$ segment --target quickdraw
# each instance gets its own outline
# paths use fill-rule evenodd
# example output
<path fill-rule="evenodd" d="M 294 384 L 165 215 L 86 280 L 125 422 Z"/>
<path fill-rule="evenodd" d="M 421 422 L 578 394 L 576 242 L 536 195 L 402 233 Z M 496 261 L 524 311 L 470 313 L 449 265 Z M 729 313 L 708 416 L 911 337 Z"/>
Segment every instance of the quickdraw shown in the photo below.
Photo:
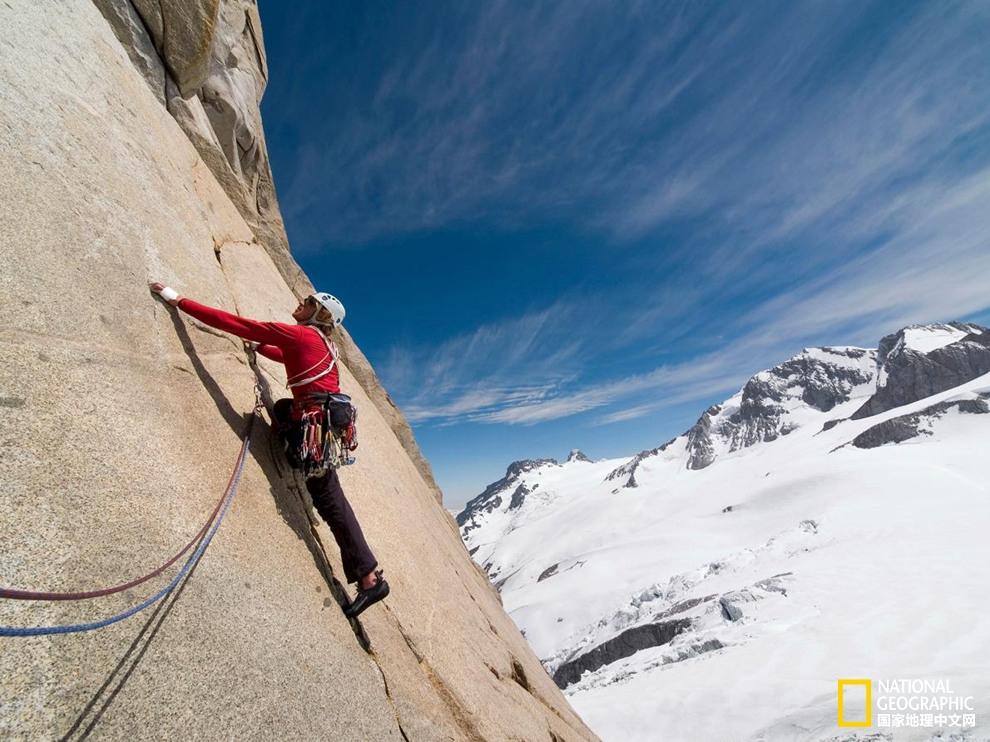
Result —
<path fill-rule="evenodd" d="M 320 403 L 320 408 L 304 412 L 299 422 L 299 451 L 297 455 L 303 474 L 307 477 L 321 476 L 329 470 L 355 463 L 355 458 L 350 454 L 358 447 L 356 424 L 357 412 L 348 395 L 327 393 L 309 396 L 306 401 L 310 403 Z"/>

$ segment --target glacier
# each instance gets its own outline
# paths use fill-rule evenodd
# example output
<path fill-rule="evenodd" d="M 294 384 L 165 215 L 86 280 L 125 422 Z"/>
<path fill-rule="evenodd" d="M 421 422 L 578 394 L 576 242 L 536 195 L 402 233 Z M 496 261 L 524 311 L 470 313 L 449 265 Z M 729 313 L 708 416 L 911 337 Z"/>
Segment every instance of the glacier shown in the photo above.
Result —
<path fill-rule="evenodd" d="M 990 329 L 959 322 L 909 326 L 882 339 L 876 349 L 841 347 L 810 348 L 748 380 L 736 395 L 706 410 L 685 434 L 631 457 L 594 461 L 574 450 L 563 464 L 548 458 L 515 463 L 457 516 L 464 542 L 500 592 L 505 607 L 581 717 L 605 740 L 809 740 L 981 738 L 990 733 L 990 624 L 983 619 L 990 608 L 990 482 L 987 464 L 990 447 Z M 918 678 L 945 682 L 976 701 L 976 728 L 878 729 L 857 732 L 836 726 L 836 681 L 841 678 Z"/>

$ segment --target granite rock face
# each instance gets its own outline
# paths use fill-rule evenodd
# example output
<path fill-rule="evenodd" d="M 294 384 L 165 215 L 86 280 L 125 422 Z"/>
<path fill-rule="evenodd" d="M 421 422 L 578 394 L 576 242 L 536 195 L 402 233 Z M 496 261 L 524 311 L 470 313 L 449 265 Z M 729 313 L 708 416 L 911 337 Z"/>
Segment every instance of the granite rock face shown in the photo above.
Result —
<path fill-rule="evenodd" d="M 34 589 L 79 590 L 114 584 L 149 571 L 178 549 L 201 526 L 228 479 L 254 399 L 254 375 L 237 340 L 198 324 L 152 298 L 145 283 L 159 279 L 206 303 L 250 316 L 287 321 L 295 303 L 293 288 L 204 157 L 166 109 L 96 6 L 87 0 L 10 0 L 0 4 L 0 165 L 6 186 L 0 213 L 0 309 L 6 321 L 0 331 L 0 524 L 5 535 L 0 584 Z M 464 548 L 434 491 L 346 362 L 340 380 L 361 410 L 359 463 L 341 471 L 342 484 L 393 589 L 388 599 L 351 625 L 337 605 L 345 599 L 340 560 L 332 536 L 311 510 L 304 490 L 274 450 L 266 418 L 257 424 L 237 497 L 205 556 L 174 599 L 100 631 L 65 636 L 0 639 L 0 738 L 57 739 L 73 730 L 103 739 L 593 739 L 536 659 Z M 137 589 L 91 602 L 39 604 L 0 601 L 0 625 L 31 626 L 99 619 L 136 604 L 168 581 L 171 572 Z M 261 378 L 275 392 L 285 383 L 280 365 L 261 361 Z M 130 13 L 118 17 L 137 30 Z"/>
<path fill-rule="evenodd" d="M 163 107 L 167 103 L 165 97 L 167 73 L 161 52 L 152 38 L 145 20 L 138 11 L 136 6 L 127 0 L 92 0 L 111 26 L 115 34 L 124 46 L 132 63 L 142 76 Z"/>
<path fill-rule="evenodd" d="M 259 106 L 268 81 L 268 63 L 256 0 L 93 0 L 112 28 L 132 63 L 160 102 L 175 119 L 251 230 L 253 238 L 265 248 L 294 297 L 301 298 L 313 291 L 313 286 L 291 256 L 271 172 Z M 370 365 L 348 333 L 343 330 L 338 344 L 344 357 L 377 408 L 387 420 L 439 500 L 443 497 L 404 417 L 383 388 Z M 323 287 L 339 294 L 338 288 Z"/>
<path fill-rule="evenodd" d="M 961 339 L 927 352 L 910 347 L 905 340 L 906 331 L 916 328 L 905 328 L 881 340 L 877 359 L 880 382 L 876 393 L 851 415 L 852 419 L 862 419 L 924 398 L 947 390 L 990 372 L 990 330 L 981 326 L 954 322 L 944 326 L 961 330 L 966 333 Z"/>
<path fill-rule="evenodd" d="M 270 172 L 259 106 L 269 76 L 257 6 L 250 0 L 94 0 L 145 81 L 181 126 L 257 238 L 289 279 L 298 278 L 290 268 L 294 263 L 290 255 Z"/>

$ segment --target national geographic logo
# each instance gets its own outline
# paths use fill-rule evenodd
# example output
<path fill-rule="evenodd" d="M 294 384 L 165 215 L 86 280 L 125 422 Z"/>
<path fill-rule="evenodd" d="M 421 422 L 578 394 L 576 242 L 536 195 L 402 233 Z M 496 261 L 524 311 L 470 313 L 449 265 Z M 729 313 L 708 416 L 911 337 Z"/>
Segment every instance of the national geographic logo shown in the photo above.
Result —
<path fill-rule="evenodd" d="M 881 679 L 876 681 L 876 695 L 873 680 L 865 678 L 847 678 L 837 680 L 837 723 L 839 727 L 872 727 L 876 710 L 876 727 L 890 728 L 971 729 L 977 725 L 973 696 L 966 696 L 956 693 L 948 679 Z"/>
<path fill-rule="evenodd" d="M 872 725 L 872 683 L 870 679 L 839 679 L 837 691 L 837 722 L 839 727 L 868 727 Z M 857 713 L 857 709 L 861 706 L 865 709 L 861 713 Z M 850 715 L 863 718 L 848 718 Z M 853 708 L 851 715 L 848 709 Z"/>

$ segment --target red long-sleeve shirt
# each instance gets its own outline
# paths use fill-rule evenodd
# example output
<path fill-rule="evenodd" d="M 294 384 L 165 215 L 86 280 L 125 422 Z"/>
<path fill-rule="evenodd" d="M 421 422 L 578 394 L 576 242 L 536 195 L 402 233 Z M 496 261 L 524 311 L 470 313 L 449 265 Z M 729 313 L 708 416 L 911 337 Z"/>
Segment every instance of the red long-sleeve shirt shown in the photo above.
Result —
<path fill-rule="evenodd" d="M 193 317 L 212 327 L 235 335 L 243 339 L 258 343 L 257 352 L 270 359 L 285 364 L 287 377 L 291 381 L 308 378 L 326 369 L 332 359 L 327 357 L 328 348 L 321 332 L 312 326 L 274 322 L 261 322 L 239 316 L 199 303 L 184 297 L 178 302 L 178 307 Z M 311 383 L 290 389 L 298 403 L 308 395 L 321 392 L 340 393 L 338 368 L 335 364 L 330 373 Z M 333 358 L 337 357 L 336 347 L 330 342 Z"/>

